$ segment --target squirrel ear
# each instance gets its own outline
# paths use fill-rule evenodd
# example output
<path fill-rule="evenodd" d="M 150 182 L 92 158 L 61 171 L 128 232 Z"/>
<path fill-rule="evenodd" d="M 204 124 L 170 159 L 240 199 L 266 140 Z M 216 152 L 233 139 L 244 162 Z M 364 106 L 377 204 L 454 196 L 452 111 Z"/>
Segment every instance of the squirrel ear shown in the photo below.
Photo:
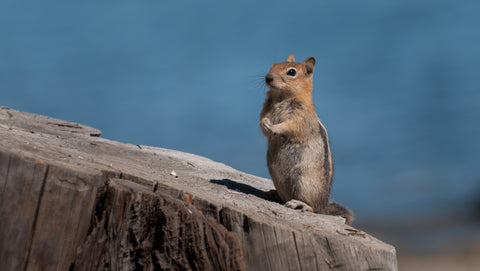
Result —
<path fill-rule="evenodd" d="M 286 61 L 287 62 L 295 62 L 295 56 L 292 52 L 288 57 Z"/>
<path fill-rule="evenodd" d="M 316 63 L 316 61 L 314 57 L 309 57 L 303 61 L 303 63 L 306 69 L 307 76 L 311 75 L 313 73 L 314 67 Z"/>

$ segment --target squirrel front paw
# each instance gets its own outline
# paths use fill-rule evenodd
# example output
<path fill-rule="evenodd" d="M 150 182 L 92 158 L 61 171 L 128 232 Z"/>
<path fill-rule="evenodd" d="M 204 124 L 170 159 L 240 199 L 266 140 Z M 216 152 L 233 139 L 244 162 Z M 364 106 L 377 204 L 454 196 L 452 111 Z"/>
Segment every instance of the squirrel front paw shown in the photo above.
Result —
<path fill-rule="evenodd" d="M 260 123 L 260 124 L 262 128 L 265 132 L 272 133 L 272 124 L 268 118 L 263 118 Z"/>

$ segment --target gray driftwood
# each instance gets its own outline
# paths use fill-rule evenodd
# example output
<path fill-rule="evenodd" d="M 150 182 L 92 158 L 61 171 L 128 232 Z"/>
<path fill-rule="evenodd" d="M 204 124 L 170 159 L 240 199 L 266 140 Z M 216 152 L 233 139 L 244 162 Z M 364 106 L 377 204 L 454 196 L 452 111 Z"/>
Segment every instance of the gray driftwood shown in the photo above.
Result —
<path fill-rule="evenodd" d="M 0 270 L 397 270 L 395 248 L 347 225 L 342 218 L 301 212 L 289 209 L 275 202 L 267 200 L 265 192 L 273 188 L 271 181 L 234 170 L 227 166 L 196 155 L 158 148 L 126 144 L 100 138 L 100 132 L 90 127 L 0 107 Z"/>

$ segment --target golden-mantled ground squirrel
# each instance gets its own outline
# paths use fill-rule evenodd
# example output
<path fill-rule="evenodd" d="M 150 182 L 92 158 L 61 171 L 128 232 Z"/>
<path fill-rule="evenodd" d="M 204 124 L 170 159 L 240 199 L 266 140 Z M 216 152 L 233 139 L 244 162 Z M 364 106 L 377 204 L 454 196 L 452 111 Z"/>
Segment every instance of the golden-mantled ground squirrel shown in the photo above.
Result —
<path fill-rule="evenodd" d="M 267 94 L 260 117 L 260 125 L 268 141 L 267 162 L 269 171 L 279 197 L 288 207 L 312 212 L 341 216 L 345 218 L 347 223 L 351 223 L 353 219 L 353 212 L 334 202 L 329 202 L 329 197 L 333 175 L 333 161 L 327 132 L 316 113 L 312 99 L 313 83 L 312 85 L 313 72 L 316 61 L 313 57 L 309 57 L 301 63 L 295 63 L 295 55 L 291 53 L 285 62 L 273 64 L 265 79 L 266 84 L 270 89 Z"/>

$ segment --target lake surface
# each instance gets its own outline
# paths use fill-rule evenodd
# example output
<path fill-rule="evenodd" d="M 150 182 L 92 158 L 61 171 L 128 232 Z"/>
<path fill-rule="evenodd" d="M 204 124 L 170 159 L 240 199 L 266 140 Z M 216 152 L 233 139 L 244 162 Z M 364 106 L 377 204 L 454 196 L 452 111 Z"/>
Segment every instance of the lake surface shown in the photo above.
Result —
<path fill-rule="evenodd" d="M 278 1 L 272 2 L 244 1 L 240 4 L 208 1 L 143 2 L 119 1 L 104 3 L 84 1 L 78 3 L 1 1 L 0 10 L 0 104 L 16 109 L 77 122 L 100 129 L 103 137 L 124 142 L 169 148 L 202 155 L 252 174 L 268 177 L 265 159 L 266 142 L 257 124 L 266 89 L 262 80 L 272 63 L 284 61 L 290 53 L 295 53 L 299 62 L 310 56 L 316 57 L 313 97 L 318 114 L 329 131 L 336 167 L 332 198 L 354 210 L 360 223 L 394 223 L 462 217 L 478 212 L 480 201 L 480 60 L 479 1 L 391 1 L 377 0 L 372 1 L 308 1 L 304 2 Z"/>

